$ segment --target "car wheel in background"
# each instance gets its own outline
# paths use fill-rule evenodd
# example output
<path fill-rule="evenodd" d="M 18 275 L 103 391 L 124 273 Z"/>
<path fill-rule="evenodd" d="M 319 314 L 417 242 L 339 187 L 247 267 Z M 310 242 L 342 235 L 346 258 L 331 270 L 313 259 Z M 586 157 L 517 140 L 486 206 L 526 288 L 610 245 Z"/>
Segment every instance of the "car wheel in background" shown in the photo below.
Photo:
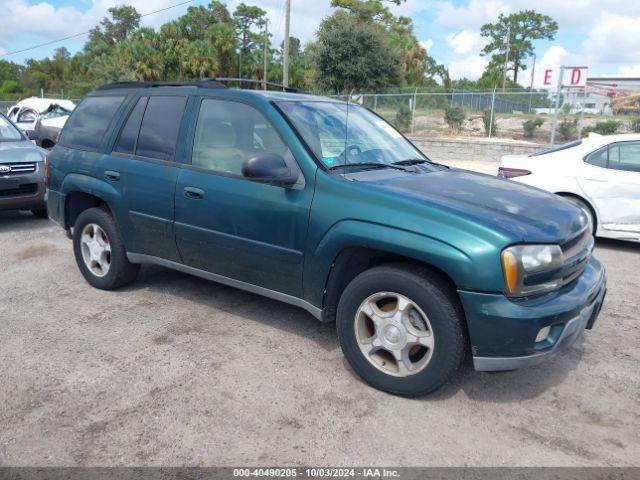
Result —
<path fill-rule="evenodd" d="M 41 219 L 45 219 L 48 218 L 47 211 L 46 209 L 34 209 L 30 211 L 32 212 L 32 214 L 37 218 Z"/>
<path fill-rule="evenodd" d="M 570 201 L 583 210 L 587 217 L 588 222 L 590 226 L 591 232 L 595 235 L 597 228 L 597 221 L 593 209 L 586 202 L 579 198 L 572 196 L 564 196 L 564 198 Z"/>
<path fill-rule="evenodd" d="M 73 242 L 75 258 L 81 272 L 88 283 L 97 288 L 109 290 L 117 288 L 133 281 L 136 277 L 139 270 L 139 265 L 130 263 L 127 258 L 124 244 L 117 226 L 114 220 L 108 212 L 100 208 L 90 208 L 81 213 L 75 223 L 73 231 Z"/>
<path fill-rule="evenodd" d="M 337 314 L 337 330 L 342 350 L 353 369 L 368 383 L 374 387 L 392 394 L 410 397 L 425 395 L 439 388 L 457 371 L 463 361 L 467 344 L 462 309 L 455 293 L 444 279 L 428 269 L 404 264 L 391 264 L 373 268 L 360 274 L 347 286 L 340 299 Z"/>

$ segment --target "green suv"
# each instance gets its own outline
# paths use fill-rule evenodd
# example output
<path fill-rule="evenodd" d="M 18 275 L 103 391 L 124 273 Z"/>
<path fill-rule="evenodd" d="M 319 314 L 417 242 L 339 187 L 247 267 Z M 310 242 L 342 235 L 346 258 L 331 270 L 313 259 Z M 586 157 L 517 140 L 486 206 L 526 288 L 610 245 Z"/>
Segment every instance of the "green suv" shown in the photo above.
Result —
<path fill-rule="evenodd" d="M 208 80 L 192 84 L 120 83 L 107 85 L 87 96 L 73 112 L 47 162 L 48 214 L 72 236 L 77 265 L 88 282 L 99 289 L 115 289 L 134 280 L 141 263 L 160 265 L 286 302 L 305 309 L 322 322 L 336 321 L 340 346 L 355 371 L 372 386 L 397 395 L 416 396 L 431 392 L 449 380 L 470 353 L 476 370 L 509 370 L 537 363 L 571 345 L 597 318 L 606 290 L 604 267 L 592 256 L 594 241 L 582 210 L 560 197 L 512 182 L 433 163 L 381 117 L 362 107 L 327 98 L 289 92 L 231 89 L 220 81 Z"/>

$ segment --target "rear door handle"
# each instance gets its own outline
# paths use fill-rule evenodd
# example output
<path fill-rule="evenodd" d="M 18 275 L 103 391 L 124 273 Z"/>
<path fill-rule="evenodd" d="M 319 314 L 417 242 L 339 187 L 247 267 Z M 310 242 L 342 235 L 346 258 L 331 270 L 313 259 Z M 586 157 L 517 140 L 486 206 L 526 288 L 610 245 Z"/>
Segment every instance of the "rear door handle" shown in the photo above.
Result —
<path fill-rule="evenodd" d="M 604 183 L 608 181 L 606 178 L 595 178 L 589 177 L 591 178 L 585 178 L 585 180 L 590 181 Z"/>
<path fill-rule="evenodd" d="M 204 194 L 205 192 L 201 189 L 195 187 L 187 186 L 188 187 L 184 187 L 183 192 L 185 197 L 193 199 L 200 199 L 204 198 Z"/>
<path fill-rule="evenodd" d="M 106 180 L 114 182 L 119 180 L 120 178 L 120 173 L 115 171 L 110 171 L 108 170 L 104 172 L 104 177 Z"/>

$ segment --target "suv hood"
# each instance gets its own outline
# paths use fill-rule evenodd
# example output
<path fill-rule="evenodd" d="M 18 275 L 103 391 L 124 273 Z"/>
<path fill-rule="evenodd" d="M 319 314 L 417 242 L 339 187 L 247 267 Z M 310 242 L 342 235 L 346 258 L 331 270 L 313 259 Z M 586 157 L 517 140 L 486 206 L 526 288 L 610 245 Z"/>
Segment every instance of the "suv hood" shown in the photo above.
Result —
<path fill-rule="evenodd" d="M 415 175 L 400 176 L 376 182 L 374 184 L 395 194 L 413 198 L 417 201 L 424 202 L 444 208 L 498 229 L 514 236 L 524 242 L 561 243 L 571 238 L 584 229 L 587 221 L 580 209 L 561 197 L 539 189 L 481 174 L 461 170 L 451 169 Z"/>
<path fill-rule="evenodd" d="M 38 162 L 43 160 L 46 150 L 42 149 L 29 140 L 20 140 L 22 141 L 8 142 L 0 142 L 0 163 Z"/>

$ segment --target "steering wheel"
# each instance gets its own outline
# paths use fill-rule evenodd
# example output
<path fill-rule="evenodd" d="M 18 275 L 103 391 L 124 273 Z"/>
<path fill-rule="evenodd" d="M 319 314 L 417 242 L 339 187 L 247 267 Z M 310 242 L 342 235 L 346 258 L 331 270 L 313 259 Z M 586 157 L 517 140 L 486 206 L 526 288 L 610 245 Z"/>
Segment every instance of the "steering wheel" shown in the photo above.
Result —
<path fill-rule="evenodd" d="M 354 145 L 349 145 L 344 151 L 350 154 L 355 150 L 356 151 L 356 155 L 360 155 L 362 152 L 362 150 L 360 146 L 353 144 Z"/>

